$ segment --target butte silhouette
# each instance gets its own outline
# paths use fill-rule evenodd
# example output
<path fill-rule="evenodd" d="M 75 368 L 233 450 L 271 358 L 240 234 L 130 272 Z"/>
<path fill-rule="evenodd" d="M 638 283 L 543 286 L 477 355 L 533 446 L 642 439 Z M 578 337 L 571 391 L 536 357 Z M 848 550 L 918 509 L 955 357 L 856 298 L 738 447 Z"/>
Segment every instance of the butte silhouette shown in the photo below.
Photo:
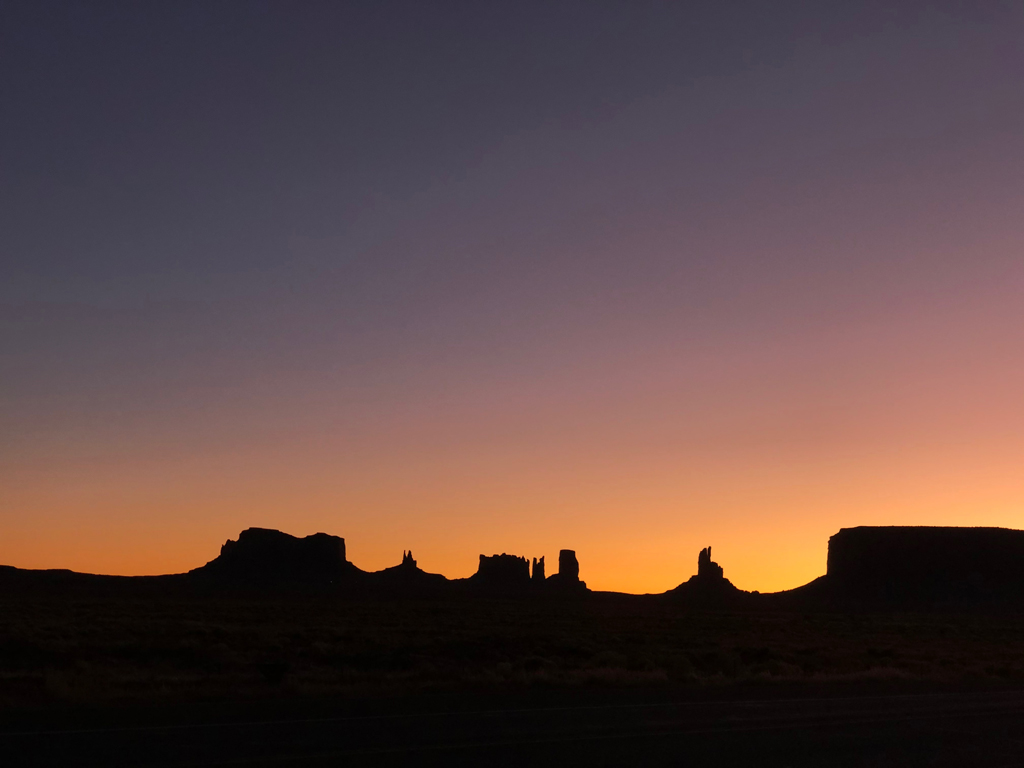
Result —
<path fill-rule="evenodd" d="M 592 592 L 580 578 L 580 565 L 574 550 L 560 550 L 557 573 L 545 575 L 545 557 L 532 559 L 511 554 L 480 555 L 477 572 L 465 579 L 451 579 L 421 570 L 409 550 L 398 565 L 375 572 L 364 571 L 347 559 L 345 539 L 322 532 L 300 538 L 272 529 L 250 528 L 222 545 L 219 557 L 184 574 L 132 577 L 86 574 L 63 570 L 27 570 L 0 565 L 0 588 L 8 593 L 99 594 L 173 594 L 313 592 L 376 597 L 503 597 L 527 599 L 597 599 L 622 593 Z M 734 609 L 834 607 L 865 605 L 901 607 L 958 606 L 1024 606 L 1024 531 L 994 528 L 916 527 L 861 527 L 843 529 L 829 539 L 827 573 L 805 586 L 783 592 L 762 594 L 738 589 L 725 576 L 722 567 L 711 559 L 711 547 L 699 551 L 696 574 L 676 587 L 654 597 L 673 602 L 716 608 Z"/>

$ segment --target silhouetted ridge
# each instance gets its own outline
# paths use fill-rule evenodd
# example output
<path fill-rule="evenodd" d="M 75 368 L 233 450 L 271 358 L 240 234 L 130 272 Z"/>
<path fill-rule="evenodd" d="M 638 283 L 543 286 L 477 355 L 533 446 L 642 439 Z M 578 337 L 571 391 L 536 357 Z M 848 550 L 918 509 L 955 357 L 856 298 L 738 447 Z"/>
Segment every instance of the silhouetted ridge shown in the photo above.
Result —
<path fill-rule="evenodd" d="M 858 527 L 841 530 L 830 538 L 828 548 L 827 582 L 831 593 L 836 597 L 906 603 L 910 602 L 1012 600 L 1024 600 L 1024 531 L 996 528 L 923 527 Z"/>
<path fill-rule="evenodd" d="M 218 557 L 203 567 L 190 572 L 200 577 L 243 585 L 304 584 L 330 585 L 336 584 L 361 572 L 346 560 L 345 539 L 319 532 L 301 539 L 276 530 L 257 528 L 250 528 L 241 532 L 238 539 L 225 542 Z"/>
<path fill-rule="evenodd" d="M 867 608 L 926 608 L 930 606 L 989 606 L 999 610 L 1024 608 L 1024 531 L 995 528 L 912 527 L 861 527 L 841 530 L 829 540 L 827 574 L 799 588 L 768 594 L 738 590 L 725 576 L 708 546 L 699 552 L 696 574 L 663 596 L 681 604 L 731 610 L 793 610 Z M 510 554 L 480 556 L 479 568 L 471 578 L 453 580 L 421 570 L 411 552 L 403 552 L 401 564 L 370 574 L 359 569 L 346 559 L 345 539 L 321 533 L 301 538 L 274 530 L 251 527 L 223 545 L 219 557 L 185 574 L 129 577 L 85 574 L 62 570 L 25 570 L 0 565 L 0 595 L 26 594 L 151 596 L 200 594 L 221 591 L 251 594 L 304 591 L 352 596 L 494 596 L 567 598 L 591 593 L 579 578 L 580 566 L 574 550 L 560 550 L 557 573 L 546 577 L 544 557 L 528 559 Z"/>
<path fill-rule="evenodd" d="M 402 594 L 414 594 L 418 595 L 439 593 L 449 582 L 443 575 L 428 573 L 419 568 L 410 551 L 403 553 L 401 564 L 379 571 L 365 574 L 364 579 L 367 585 L 378 590 Z"/>

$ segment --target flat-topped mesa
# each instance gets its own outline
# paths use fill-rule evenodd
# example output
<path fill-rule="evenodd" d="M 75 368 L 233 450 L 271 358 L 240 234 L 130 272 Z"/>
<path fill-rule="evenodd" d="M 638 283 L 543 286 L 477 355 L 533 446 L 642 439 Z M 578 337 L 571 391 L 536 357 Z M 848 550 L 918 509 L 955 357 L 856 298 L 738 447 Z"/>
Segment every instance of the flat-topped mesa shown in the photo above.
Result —
<path fill-rule="evenodd" d="M 860 599 L 899 602 L 929 601 L 1024 600 L 1024 531 L 998 528 L 918 527 L 905 526 L 873 527 L 844 528 L 831 537 L 828 544 L 827 583 L 834 594 Z"/>
<path fill-rule="evenodd" d="M 505 590 L 525 589 L 530 584 L 530 562 L 524 557 L 503 553 L 491 556 L 480 555 L 478 570 L 470 579 L 473 584 L 484 587 Z"/>
<path fill-rule="evenodd" d="M 559 572 L 547 578 L 545 584 L 546 588 L 564 591 L 583 591 L 587 590 L 585 582 L 579 580 L 579 563 L 574 550 L 560 550 L 559 555 Z"/>
<path fill-rule="evenodd" d="M 703 580 L 719 580 L 724 578 L 724 572 L 722 567 L 711 560 L 711 546 L 702 549 L 698 557 L 698 568 L 697 577 Z"/>
<path fill-rule="evenodd" d="M 281 584 L 296 583 L 325 585 L 335 583 L 358 571 L 353 565 L 347 561 L 344 538 L 318 533 L 300 538 L 273 529 L 249 528 L 240 533 L 238 540 L 228 540 L 222 546 L 220 555 L 206 565 L 192 572 L 203 577 L 240 584 Z"/>

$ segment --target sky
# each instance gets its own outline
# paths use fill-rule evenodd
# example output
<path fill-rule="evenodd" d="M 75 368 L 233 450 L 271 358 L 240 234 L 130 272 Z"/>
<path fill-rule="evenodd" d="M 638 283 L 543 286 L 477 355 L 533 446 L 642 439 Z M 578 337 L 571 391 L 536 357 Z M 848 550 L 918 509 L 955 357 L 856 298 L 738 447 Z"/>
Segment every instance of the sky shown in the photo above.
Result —
<path fill-rule="evenodd" d="M 1024 526 L 1024 8 L 1018 3 L 229 3 L 2 4 L 0 9 L 0 564 L 122 574 L 174 573 L 202 565 L 247 526 L 345 536 L 349 559 L 367 571 L 394 565 L 410 547 L 424 570 L 469 577 L 483 552 L 548 557 L 572 547 L 592 589 L 663 592 L 695 574 L 698 551 L 707 545 L 737 587 L 769 591 L 795 587 L 825 573 L 828 537 L 844 526 L 906 524 Z"/>

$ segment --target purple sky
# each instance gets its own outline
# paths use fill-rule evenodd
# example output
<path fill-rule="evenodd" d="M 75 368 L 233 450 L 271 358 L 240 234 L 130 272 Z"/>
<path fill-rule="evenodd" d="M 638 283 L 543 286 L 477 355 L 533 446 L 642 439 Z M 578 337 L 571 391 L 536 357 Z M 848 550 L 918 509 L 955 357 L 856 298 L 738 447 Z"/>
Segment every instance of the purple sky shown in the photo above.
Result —
<path fill-rule="evenodd" d="M 0 8 L 0 486 L 0 563 L 138 573 L 191 567 L 248 524 L 345 535 L 366 568 L 387 565 L 412 544 L 422 564 L 458 576 L 489 548 L 537 555 L 574 545 L 598 586 L 652 590 L 672 586 L 693 570 L 688 553 L 708 544 L 746 588 L 793 586 L 823 570 L 824 539 L 840 525 L 888 521 L 1024 525 L 1022 365 L 1024 334 L 1024 12 L 1018 4 L 628 3 L 385 4 L 296 3 L 52 4 L 29 2 Z M 767 531 L 789 543 L 773 557 L 755 553 Z"/>

